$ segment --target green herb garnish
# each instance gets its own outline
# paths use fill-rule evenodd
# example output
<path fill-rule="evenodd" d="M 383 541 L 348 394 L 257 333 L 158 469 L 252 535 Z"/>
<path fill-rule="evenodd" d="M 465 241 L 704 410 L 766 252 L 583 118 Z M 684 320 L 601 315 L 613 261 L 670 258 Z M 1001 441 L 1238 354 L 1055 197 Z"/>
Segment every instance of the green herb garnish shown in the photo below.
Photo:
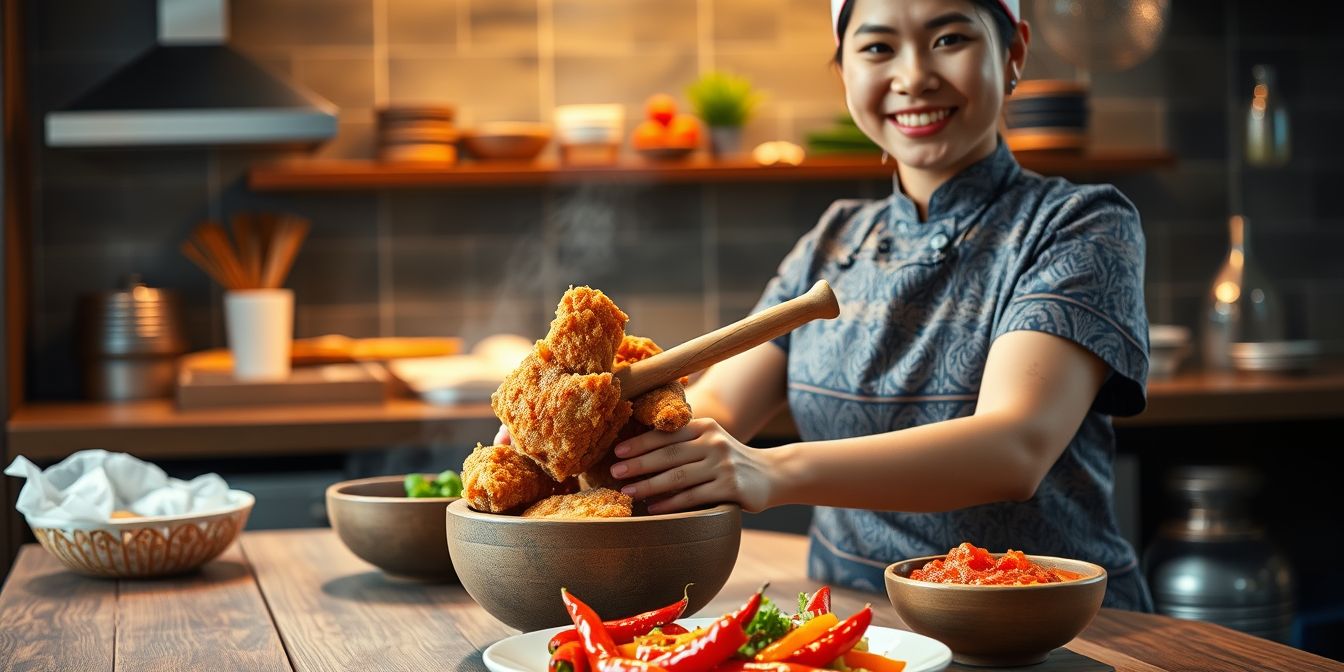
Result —
<path fill-rule="evenodd" d="M 790 618 L 779 610 L 768 598 L 763 598 L 759 609 L 745 628 L 749 640 L 737 652 L 738 657 L 752 658 L 760 651 L 789 632 L 792 627 Z"/>
<path fill-rule="evenodd" d="M 408 474 L 405 478 L 404 485 L 407 497 L 412 498 L 454 497 L 461 496 L 463 486 L 459 474 L 452 470 L 445 470 L 431 480 L 423 474 L 417 473 Z"/>

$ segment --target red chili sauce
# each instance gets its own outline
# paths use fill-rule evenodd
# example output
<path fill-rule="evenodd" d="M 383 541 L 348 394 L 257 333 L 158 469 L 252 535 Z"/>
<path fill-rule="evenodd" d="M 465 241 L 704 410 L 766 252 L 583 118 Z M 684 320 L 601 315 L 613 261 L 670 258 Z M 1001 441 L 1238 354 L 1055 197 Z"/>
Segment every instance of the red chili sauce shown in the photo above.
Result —
<path fill-rule="evenodd" d="M 940 583 L 976 585 L 1024 585 L 1044 583 L 1056 583 L 1081 578 L 1080 574 L 1064 570 L 1044 567 L 1034 563 L 1021 551 L 1010 550 L 996 559 L 985 549 L 977 547 L 967 541 L 950 550 L 946 558 L 929 561 L 923 568 L 912 571 L 909 578 L 917 580 Z"/>

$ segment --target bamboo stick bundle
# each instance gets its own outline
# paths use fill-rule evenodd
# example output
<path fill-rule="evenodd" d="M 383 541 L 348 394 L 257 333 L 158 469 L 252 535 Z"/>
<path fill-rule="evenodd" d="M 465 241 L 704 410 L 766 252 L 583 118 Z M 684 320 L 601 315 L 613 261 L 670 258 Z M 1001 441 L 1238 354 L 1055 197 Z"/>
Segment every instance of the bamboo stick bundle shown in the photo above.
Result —
<path fill-rule="evenodd" d="M 191 236 L 180 245 L 181 252 L 227 291 L 281 288 L 311 227 L 309 221 L 298 216 L 238 213 L 232 219 L 233 237 L 219 222 L 207 221 L 195 227 Z"/>

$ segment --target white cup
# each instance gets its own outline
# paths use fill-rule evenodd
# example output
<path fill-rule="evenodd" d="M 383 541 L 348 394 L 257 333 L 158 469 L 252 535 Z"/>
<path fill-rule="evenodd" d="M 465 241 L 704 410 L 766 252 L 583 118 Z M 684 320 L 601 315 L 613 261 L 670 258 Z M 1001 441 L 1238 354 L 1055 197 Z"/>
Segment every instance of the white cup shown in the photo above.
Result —
<path fill-rule="evenodd" d="M 227 338 L 234 362 L 234 377 L 238 380 L 257 381 L 286 379 L 290 373 L 290 361 L 293 326 L 293 292 L 288 288 L 227 291 L 224 297 Z"/>

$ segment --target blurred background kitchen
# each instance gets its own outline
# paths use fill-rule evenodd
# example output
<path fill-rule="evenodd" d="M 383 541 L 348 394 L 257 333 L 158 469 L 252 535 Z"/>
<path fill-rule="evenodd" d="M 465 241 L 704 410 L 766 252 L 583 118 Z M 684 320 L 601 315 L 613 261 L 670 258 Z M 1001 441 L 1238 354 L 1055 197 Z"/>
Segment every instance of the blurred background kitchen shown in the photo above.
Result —
<path fill-rule="evenodd" d="M 780 259 L 835 198 L 885 196 L 890 175 L 848 125 L 830 53 L 828 2 L 814 0 L 4 0 L 4 226 L 5 464 L 21 453 L 46 466 L 86 447 L 131 452 L 185 478 L 213 470 L 258 498 L 250 529 L 325 525 L 324 486 L 360 475 L 457 468 L 474 443 L 491 439 L 498 424 L 485 404 L 497 360 L 544 333 L 557 297 L 571 282 L 604 289 L 633 317 L 627 330 L 671 346 L 746 315 Z M 1341 545 L 1336 471 L 1322 467 L 1344 429 L 1344 201 L 1336 193 L 1344 144 L 1344 6 L 1180 0 L 1024 0 L 1034 39 L 1024 88 L 1009 106 L 1006 131 L 1025 167 L 1079 181 L 1112 181 L 1140 208 L 1148 245 L 1147 296 L 1154 356 L 1148 413 L 1118 421 L 1118 502 L 1164 613 L 1216 621 L 1339 659 L 1344 653 L 1344 585 L 1334 567 Z M 223 287 L 182 251 L 189 239 L 210 267 L 219 252 L 197 228 L 212 220 L 256 243 L 292 247 L 275 285 L 293 289 L 293 370 L 282 383 L 242 385 L 231 379 Z M 716 72 L 750 88 L 755 105 L 718 121 L 709 97 Z M 0 577 L 29 531 L 12 509 L 18 481 L 4 480 Z M 805 532 L 810 511 L 791 507 L 748 518 L 748 526 Z M 792 428 L 784 417 L 757 444 L 788 442 Z"/>

